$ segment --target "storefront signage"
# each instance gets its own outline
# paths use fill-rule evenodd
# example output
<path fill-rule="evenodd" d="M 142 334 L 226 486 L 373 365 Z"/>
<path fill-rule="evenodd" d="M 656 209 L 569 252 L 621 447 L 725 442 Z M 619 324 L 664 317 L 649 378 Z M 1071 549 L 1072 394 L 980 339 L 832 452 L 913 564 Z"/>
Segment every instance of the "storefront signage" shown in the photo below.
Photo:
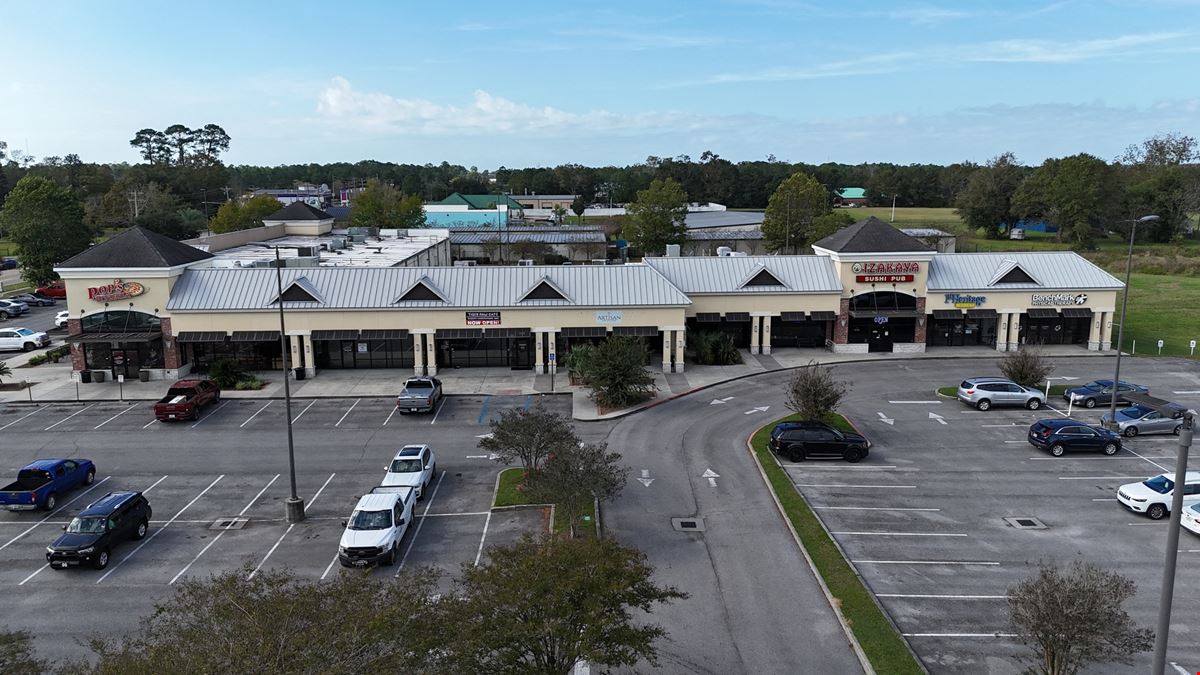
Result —
<path fill-rule="evenodd" d="M 1053 294 L 1033 294 L 1031 304 L 1035 306 L 1050 306 L 1081 305 L 1086 304 L 1088 298 L 1087 294 L 1083 293 L 1074 294 L 1070 293 L 1057 293 Z"/>
<path fill-rule="evenodd" d="M 621 324 L 623 321 L 623 312 L 618 310 L 605 310 L 595 312 L 595 320 L 597 324 L 606 325 L 610 325 Z"/>
<path fill-rule="evenodd" d="M 471 326 L 492 326 L 501 324 L 501 312 L 497 311 L 469 311 L 465 313 L 466 321 L 466 325 Z"/>
<path fill-rule="evenodd" d="M 859 283 L 905 283 L 914 281 L 914 275 L 908 274 L 896 274 L 892 275 L 856 275 L 856 281 Z"/>
<path fill-rule="evenodd" d="M 140 282 L 125 282 L 117 278 L 113 283 L 96 287 L 87 288 L 89 299 L 97 302 L 104 303 L 128 299 L 143 294 L 146 289 Z"/>
<path fill-rule="evenodd" d="M 852 271 L 856 274 L 872 275 L 893 274 L 915 274 L 920 272 L 920 263 L 916 262 L 860 262 L 852 264 Z"/>
<path fill-rule="evenodd" d="M 951 304 L 955 307 L 968 309 L 978 307 L 986 303 L 986 296 L 977 296 L 954 293 L 948 293 L 943 295 L 945 304 Z"/>

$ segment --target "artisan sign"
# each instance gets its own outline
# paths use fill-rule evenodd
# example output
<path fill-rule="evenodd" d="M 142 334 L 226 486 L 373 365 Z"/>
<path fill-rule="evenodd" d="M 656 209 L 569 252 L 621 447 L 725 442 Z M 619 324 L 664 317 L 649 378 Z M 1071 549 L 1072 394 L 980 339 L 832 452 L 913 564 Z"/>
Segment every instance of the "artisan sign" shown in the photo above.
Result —
<path fill-rule="evenodd" d="M 951 304 L 957 308 L 976 308 L 986 303 L 986 296 L 977 296 L 954 293 L 946 293 L 944 296 L 944 304 Z"/>
<path fill-rule="evenodd" d="M 623 321 L 623 312 L 618 310 L 603 310 L 595 312 L 595 320 L 597 324 L 606 325 L 610 325 L 621 324 Z"/>
<path fill-rule="evenodd" d="M 1053 294 L 1033 294 L 1031 302 L 1032 306 L 1056 306 L 1079 305 L 1086 304 L 1088 297 L 1086 293 L 1055 293 Z"/>
<path fill-rule="evenodd" d="M 96 287 L 91 287 L 87 289 L 89 299 L 97 302 L 104 303 L 128 299 L 143 294 L 146 289 L 140 282 L 125 282 L 117 278 L 113 283 Z"/>
<path fill-rule="evenodd" d="M 914 275 L 920 271 L 920 263 L 914 262 L 859 262 L 852 265 L 852 271 L 856 276 L 856 281 L 860 283 L 905 283 L 914 281 Z"/>
<path fill-rule="evenodd" d="M 465 311 L 466 326 L 492 326 L 501 324 L 501 312 L 497 311 Z"/>

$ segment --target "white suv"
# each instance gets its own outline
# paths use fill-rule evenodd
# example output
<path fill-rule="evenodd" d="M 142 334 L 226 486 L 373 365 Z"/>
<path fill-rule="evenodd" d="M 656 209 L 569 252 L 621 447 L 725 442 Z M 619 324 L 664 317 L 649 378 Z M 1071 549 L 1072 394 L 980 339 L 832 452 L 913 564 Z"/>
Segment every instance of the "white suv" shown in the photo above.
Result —
<path fill-rule="evenodd" d="M 50 337 L 44 332 L 40 332 L 25 328 L 0 328 L 0 350 L 10 350 L 31 351 L 39 347 L 46 347 L 50 342 Z"/>
<path fill-rule="evenodd" d="M 386 473 L 382 482 L 382 486 L 403 486 L 415 488 L 417 498 L 422 500 L 436 472 L 436 460 L 433 450 L 427 445 L 406 445 L 398 451 L 389 465 L 385 466 Z"/>
<path fill-rule="evenodd" d="M 1118 489 L 1118 501 L 1127 508 L 1134 512 L 1147 514 L 1152 520 L 1158 520 L 1169 514 L 1174 488 L 1174 472 L 1152 477 L 1142 482 L 1123 485 Z M 1200 502 L 1200 472 L 1188 471 L 1185 475 L 1183 502 L 1184 507 Z"/>
<path fill-rule="evenodd" d="M 368 494 L 361 497 L 349 519 L 343 522 L 345 529 L 339 544 L 338 555 L 339 562 L 345 567 L 364 567 L 374 564 L 390 565 L 395 563 L 399 554 L 400 544 L 413 518 L 414 490 L 408 487 L 376 487 Z"/>

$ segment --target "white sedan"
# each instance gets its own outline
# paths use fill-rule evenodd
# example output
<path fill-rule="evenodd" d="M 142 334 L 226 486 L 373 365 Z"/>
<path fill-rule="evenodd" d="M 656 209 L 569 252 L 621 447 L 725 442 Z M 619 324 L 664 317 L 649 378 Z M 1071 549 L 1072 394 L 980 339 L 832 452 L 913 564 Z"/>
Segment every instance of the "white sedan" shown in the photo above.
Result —
<path fill-rule="evenodd" d="M 1200 536 L 1200 503 L 1196 503 L 1184 509 L 1181 515 L 1181 526 Z"/>
<path fill-rule="evenodd" d="M 56 328 L 62 328 L 66 326 L 68 322 L 69 318 L 69 311 L 64 310 L 57 313 L 54 321 Z"/>
<path fill-rule="evenodd" d="M 1122 485 L 1117 494 L 1118 502 L 1133 512 L 1144 513 L 1154 520 L 1161 519 L 1169 514 L 1174 488 L 1174 473 L 1164 473 L 1141 482 Z M 1185 508 L 1200 503 L 1200 472 L 1188 471 L 1185 475 L 1183 502 Z"/>
<path fill-rule="evenodd" d="M 406 445 L 397 452 L 390 464 L 384 467 L 386 472 L 381 486 L 403 486 L 415 488 L 417 499 L 423 499 L 436 471 L 436 460 L 433 449 L 426 445 Z"/>

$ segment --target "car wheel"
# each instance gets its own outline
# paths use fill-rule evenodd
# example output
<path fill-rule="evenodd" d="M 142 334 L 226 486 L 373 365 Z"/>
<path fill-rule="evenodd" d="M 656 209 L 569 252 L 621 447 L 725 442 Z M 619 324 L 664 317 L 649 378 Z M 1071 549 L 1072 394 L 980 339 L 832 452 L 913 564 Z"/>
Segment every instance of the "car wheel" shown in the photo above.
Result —
<path fill-rule="evenodd" d="M 0 311 L 0 320 L 6 320 L 10 317 L 6 311 Z"/>
<path fill-rule="evenodd" d="M 1026 405 L 1027 409 L 1032 410 L 1036 410 L 1040 408 L 1041 404 L 1041 400 L 1036 398 L 1032 398 L 1027 401 Z"/>
<path fill-rule="evenodd" d="M 101 570 L 106 568 L 109 562 L 110 555 L 107 550 L 101 550 L 97 555 L 94 561 L 93 565 L 96 569 Z"/>
<path fill-rule="evenodd" d="M 1177 436 L 1181 434 L 1182 425 L 1178 425 L 1173 429 L 1173 434 Z"/>
<path fill-rule="evenodd" d="M 146 535 L 148 531 L 148 521 L 144 519 L 139 522 L 134 534 L 134 539 L 139 540 L 143 539 Z"/>
<path fill-rule="evenodd" d="M 95 469 L 89 469 L 85 476 L 83 483 L 85 485 L 90 485 L 94 482 L 95 476 Z"/>
<path fill-rule="evenodd" d="M 383 564 L 387 566 L 395 565 L 397 558 L 397 554 L 398 542 L 393 544 L 387 556 L 383 559 Z"/>
<path fill-rule="evenodd" d="M 1110 442 L 1103 447 L 1103 454 L 1110 456 L 1115 455 L 1119 449 L 1117 443 Z"/>
<path fill-rule="evenodd" d="M 1130 437 L 1131 438 L 1137 436 L 1139 430 L 1134 426 L 1130 426 L 1125 429 L 1123 433 L 1126 437 Z"/>
<path fill-rule="evenodd" d="M 36 347 L 35 343 L 28 342 L 30 343 L 25 343 L 22 348 L 24 352 L 28 352 L 33 351 Z"/>
<path fill-rule="evenodd" d="M 199 406 L 195 406 L 192 411 L 190 415 L 190 420 L 195 421 L 199 419 Z"/>
<path fill-rule="evenodd" d="M 1065 447 L 1061 443 L 1056 443 L 1050 447 L 1049 451 L 1052 456 L 1056 457 L 1060 457 L 1064 455 L 1065 451 Z"/>
<path fill-rule="evenodd" d="M 221 397 L 221 393 L 219 391 L 214 394 L 212 401 L 212 404 L 216 404 L 219 403 Z"/>
<path fill-rule="evenodd" d="M 1094 398 L 1089 398 L 1084 401 L 1084 406 L 1090 409 L 1096 407 L 1096 402 Z"/>
<path fill-rule="evenodd" d="M 857 463 L 864 457 L 861 449 L 856 447 L 847 449 L 844 454 L 844 459 L 850 463 Z"/>
<path fill-rule="evenodd" d="M 991 401 L 988 399 L 980 399 L 976 404 L 977 409 L 981 411 L 986 411 L 990 409 L 991 405 Z"/>
<path fill-rule="evenodd" d="M 790 449 L 786 455 L 789 460 L 793 462 L 800 462 L 804 461 L 805 457 L 803 451 L 798 449 Z"/>
<path fill-rule="evenodd" d="M 46 498 L 43 504 L 43 509 L 47 511 L 53 511 L 57 504 L 57 497 L 55 493 L 50 493 Z"/>
<path fill-rule="evenodd" d="M 1164 504 L 1154 504 L 1149 507 L 1146 513 L 1149 518 L 1153 520 L 1160 520 L 1166 516 L 1168 512 Z"/>

